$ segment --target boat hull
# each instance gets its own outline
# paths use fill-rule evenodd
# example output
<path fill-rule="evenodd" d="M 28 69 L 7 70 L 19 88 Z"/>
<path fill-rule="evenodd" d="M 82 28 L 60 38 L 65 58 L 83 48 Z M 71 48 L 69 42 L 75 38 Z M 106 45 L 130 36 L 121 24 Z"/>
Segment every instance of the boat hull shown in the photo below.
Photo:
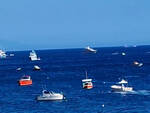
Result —
<path fill-rule="evenodd" d="M 133 88 L 131 87 L 125 87 L 114 85 L 112 87 L 111 85 L 112 91 L 117 92 L 128 92 L 133 91 Z"/>
<path fill-rule="evenodd" d="M 92 86 L 86 85 L 82 87 L 85 89 L 92 89 L 94 87 Z"/>
<path fill-rule="evenodd" d="M 63 95 L 59 95 L 61 96 L 52 96 L 54 97 L 46 96 L 48 97 L 42 96 L 38 96 L 37 99 L 39 101 L 50 101 L 63 100 L 64 99 Z"/>
<path fill-rule="evenodd" d="M 32 85 L 32 80 L 20 80 L 19 83 L 20 86 Z"/>

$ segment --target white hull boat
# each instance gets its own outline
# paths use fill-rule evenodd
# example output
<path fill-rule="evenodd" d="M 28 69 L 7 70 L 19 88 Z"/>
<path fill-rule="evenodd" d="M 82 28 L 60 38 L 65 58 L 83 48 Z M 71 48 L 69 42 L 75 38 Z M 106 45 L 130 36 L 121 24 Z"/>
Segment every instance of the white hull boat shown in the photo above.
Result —
<path fill-rule="evenodd" d="M 129 83 L 128 82 L 124 80 L 120 80 L 122 81 L 118 82 L 118 85 L 113 85 L 111 86 L 112 90 L 112 91 L 121 92 L 129 92 L 133 91 L 133 88 L 132 87 L 128 87 L 124 85 Z M 120 84 L 120 85 L 119 86 L 119 84 Z"/>
<path fill-rule="evenodd" d="M 123 92 L 122 91 L 124 92 L 133 91 L 133 88 L 131 87 L 120 86 L 116 85 L 112 85 L 111 87 L 113 91 Z"/>
<path fill-rule="evenodd" d="M 31 53 L 30 51 L 30 56 L 29 57 L 31 60 L 32 61 L 40 60 L 41 59 L 37 57 L 37 55 L 33 49 Z"/>
<path fill-rule="evenodd" d="M 93 52 L 96 53 L 98 51 L 94 49 L 89 47 L 88 45 L 85 49 L 89 51 L 89 52 Z"/>
<path fill-rule="evenodd" d="M 44 90 L 42 91 L 42 95 L 38 96 L 37 99 L 39 101 L 50 101 L 59 100 L 63 100 L 64 99 L 64 95 L 60 93 L 51 92 Z"/>
<path fill-rule="evenodd" d="M 6 54 L 4 51 L 0 50 L 0 58 L 6 58 L 7 55 Z"/>
<path fill-rule="evenodd" d="M 34 66 L 34 70 L 40 70 L 40 67 L 36 65 Z"/>
<path fill-rule="evenodd" d="M 143 66 L 143 63 L 140 63 L 136 61 L 133 62 L 134 65 L 139 67 Z"/>

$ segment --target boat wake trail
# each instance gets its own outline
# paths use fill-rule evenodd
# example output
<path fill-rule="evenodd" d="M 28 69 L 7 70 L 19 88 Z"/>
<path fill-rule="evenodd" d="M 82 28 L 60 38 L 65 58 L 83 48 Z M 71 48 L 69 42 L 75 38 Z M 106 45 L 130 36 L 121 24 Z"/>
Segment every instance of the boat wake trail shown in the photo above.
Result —
<path fill-rule="evenodd" d="M 137 90 L 139 91 L 135 91 L 131 92 L 134 94 L 141 95 L 150 95 L 150 91 L 148 90 Z"/>
<path fill-rule="evenodd" d="M 138 90 L 136 91 L 123 92 L 113 92 L 115 93 L 119 93 L 124 95 L 129 94 L 138 95 L 142 95 L 146 96 L 150 95 L 150 91 L 148 90 Z"/>

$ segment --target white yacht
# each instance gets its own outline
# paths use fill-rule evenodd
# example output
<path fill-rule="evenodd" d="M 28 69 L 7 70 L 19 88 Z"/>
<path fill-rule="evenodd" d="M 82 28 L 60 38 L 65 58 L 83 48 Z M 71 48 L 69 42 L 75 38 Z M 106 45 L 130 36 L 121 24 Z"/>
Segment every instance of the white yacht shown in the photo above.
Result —
<path fill-rule="evenodd" d="M 60 100 L 64 99 L 64 95 L 60 93 L 51 92 L 46 90 L 43 90 L 42 93 L 42 95 L 38 96 L 37 99 L 39 101 L 47 101 Z"/>
<path fill-rule="evenodd" d="M 124 92 L 134 91 L 133 90 L 133 88 L 132 87 L 128 87 L 124 85 L 129 83 L 123 79 L 119 82 L 118 81 L 118 85 L 112 85 L 111 87 L 113 91 Z"/>
<path fill-rule="evenodd" d="M 29 59 L 30 57 L 31 61 L 40 60 L 40 58 L 38 58 L 36 53 L 33 49 L 31 53 L 30 51 Z"/>
<path fill-rule="evenodd" d="M 96 53 L 98 51 L 94 49 L 89 47 L 88 45 L 85 49 L 89 51 L 89 52 L 93 52 Z"/>
<path fill-rule="evenodd" d="M 0 50 L 0 58 L 6 58 L 7 55 L 6 54 L 4 51 Z"/>

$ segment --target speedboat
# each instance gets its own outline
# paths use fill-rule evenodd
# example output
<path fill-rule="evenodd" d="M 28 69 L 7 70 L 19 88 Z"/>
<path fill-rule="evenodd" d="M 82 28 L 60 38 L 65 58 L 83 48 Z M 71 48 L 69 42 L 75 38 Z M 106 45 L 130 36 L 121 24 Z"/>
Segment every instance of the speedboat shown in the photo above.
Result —
<path fill-rule="evenodd" d="M 85 49 L 89 51 L 89 52 L 93 52 L 96 53 L 98 51 L 94 49 L 89 47 L 88 45 Z"/>
<path fill-rule="evenodd" d="M 30 53 L 29 58 L 32 60 L 30 61 L 40 60 L 40 58 L 38 58 L 36 53 L 33 49 Z"/>
<path fill-rule="evenodd" d="M 87 71 L 86 74 L 86 79 L 83 79 L 82 82 L 83 88 L 88 89 L 94 88 L 93 87 L 92 79 L 88 79 L 87 75 Z"/>
<path fill-rule="evenodd" d="M 129 83 L 123 79 L 119 82 L 118 81 L 118 85 L 113 85 L 111 86 L 112 90 L 112 91 L 121 92 L 128 92 L 133 91 L 133 88 L 132 87 L 128 87 L 124 85 Z"/>
<path fill-rule="evenodd" d="M 34 66 L 34 70 L 40 70 L 40 67 L 36 65 Z"/>
<path fill-rule="evenodd" d="M 6 54 L 4 51 L 0 50 L 0 58 L 6 58 L 7 55 Z"/>
<path fill-rule="evenodd" d="M 42 93 L 42 95 L 38 96 L 37 99 L 39 101 L 49 101 L 60 100 L 64 99 L 64 95 L 62 93 L 58 93 L 52 92 L 45 90 L 43 90 Z"/>
<path fill-rule="evenodd" d="M 32 80 L 30 76 L 28 75 L 24 75 L 19 81 L 19 85 L 21 86 L 30 85 L 32 84 Z"/>

